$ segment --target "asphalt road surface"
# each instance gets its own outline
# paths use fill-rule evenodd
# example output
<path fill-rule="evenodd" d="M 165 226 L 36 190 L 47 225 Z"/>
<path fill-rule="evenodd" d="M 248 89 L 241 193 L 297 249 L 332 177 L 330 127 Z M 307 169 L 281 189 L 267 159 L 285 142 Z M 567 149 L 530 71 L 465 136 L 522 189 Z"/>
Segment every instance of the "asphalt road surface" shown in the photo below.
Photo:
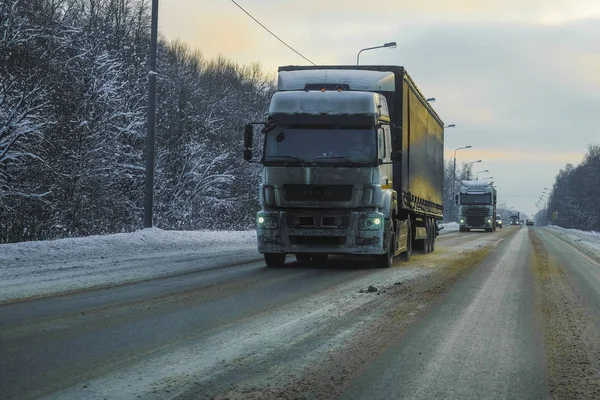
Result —
<path fill-rule="evenodd" d="M 335 258 L 321 265 L 296 263 L 290 258 L 284 268 L 267 268 L 261 261 L 200 271 L 103 289 L 0 305 L 0 398 L 113 399 L 269 399 L 510 398 L 519 399 L 562 398 L 600 399 L 600 262 L 541 227 L 506 227 L 493 233 L 455 233 L 439 236 L 435 253 L 416 256 L 387 270 L 374 269 L 363 259 Z"/>

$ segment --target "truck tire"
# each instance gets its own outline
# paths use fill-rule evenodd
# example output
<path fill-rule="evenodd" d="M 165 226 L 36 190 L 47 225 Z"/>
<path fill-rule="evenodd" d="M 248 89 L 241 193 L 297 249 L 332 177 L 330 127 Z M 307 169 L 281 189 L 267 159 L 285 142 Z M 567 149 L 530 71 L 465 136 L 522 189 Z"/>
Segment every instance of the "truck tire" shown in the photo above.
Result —
<path fill-rule="evenodd" d="M 409 261 L 412 255 L 412 246 L 413 242 L 412 225 L 409 220 L 408 224 L 407 235 L 407 247 L 406 251 L 400 254 L 399 257 L 401 261 Z"/>
<path fill-rule="evenodd" d="M 430 251 L 432 254 L 435 250 L 435 243 L 437 234 L 436 229 L 436 223 L 434 219 L 432 217 L 430 220 L 430 223 L 432 234 L 430 242 Z"/>
<path fill-rule="evenodd" d="M 426 237 L 423 239 L 418 240 L 416 246 L 417 250 L 423 254 L 428 254 L 430 250 L 430 243 L 431 231 L 429 223 L 429 218 L 425 216 L 424 223 L 425 221 Z"/>
<path fill-rule="evenodd" d="M 266 265 L 269 267 L 279 267 L 285 265 L 286 255 L 285 253 L 264 253 L 264 257 Z"/>
<path fill-rule="evenodd" d="M 389 232 L 389 244 L 388 248 L 387 253 L 379 255 L 374 256 L 375 264 L 377 268 L 390 268 L 393 264 L 394 255 L 395 251 L 395 233 L 393 229 L 393 223 Z"/>

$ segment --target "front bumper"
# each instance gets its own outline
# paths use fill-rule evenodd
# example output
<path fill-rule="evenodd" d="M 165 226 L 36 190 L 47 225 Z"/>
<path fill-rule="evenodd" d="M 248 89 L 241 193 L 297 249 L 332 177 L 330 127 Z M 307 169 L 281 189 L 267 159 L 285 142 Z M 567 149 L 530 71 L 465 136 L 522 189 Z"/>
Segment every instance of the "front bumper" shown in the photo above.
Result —
<path fill-rule="evenodd" d="M 293 212 L 280 211 L 276 212 L 258 212 L 257 217 L 257 244 L 259 253 L 311 253 L 376 255 L 385 253 L 385 232 L 390 229 L 386 224 L 383 214 L 378 212 L 357 212 L 335 213 L 303 212 Z M 314 221 L 314 225 L 293 225 L 290 221 L 300 218 L 304 221 Z M 359 224 L 367 220 L 372 221 L 370 228 L 359 229 Z M 336 225 L 328 223 L 337 220 L 343 223 Z M 375 228 L 373 222 L 379 220 L 379 227 Z M 264 227 L 267 220 L 269 227 Z"/>
<path fill-rule="evenodd" d="M 462 218 L 460 220 L 459 226 L 460 228 L 471 229 L 489 229 L 494 227 L 494 223 L 486 220 L 484 223 L 477 224 L 469 223 L 468 219 Z"/>

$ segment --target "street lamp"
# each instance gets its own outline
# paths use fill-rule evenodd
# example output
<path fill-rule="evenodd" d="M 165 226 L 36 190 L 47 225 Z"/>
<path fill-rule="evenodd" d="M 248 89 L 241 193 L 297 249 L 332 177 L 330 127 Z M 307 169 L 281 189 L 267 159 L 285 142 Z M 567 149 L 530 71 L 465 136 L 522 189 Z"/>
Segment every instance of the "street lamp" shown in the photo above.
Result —
<path fill-rule="evenodd" d="M 454 152 L 453 174 L 453 188 L 452 192 L 454 196 L 455 192 L 455 186 L 456 168 L 456 155 L 457 151 L 463 149 L 468 149 L 473 147 L 471 145 L 467 145 L 467 146 L 456 148 Z M 452 124 L 452 127 L 454 127 L 454 124 Z"/>
<path fill-rule="evenodd" d="M 357 57 L 357 65 L 359 65 L 359 59 L 361 52 L 375 49 L 382 48 L 396 48 L 397 46 L 396 42 L 389 42 L 380 46 L 376 46 L 362 49 L 358 52 Z"/>
<path fill-rule="evenodd" d="M 436 101 L 437 100 L 433 97 L 429 98 L 427 98 L 426 101 L 431 103 Z"/>
<path fill-rule="evenodd" d="M 481 160 L 475 160 L 477 161 L 473 161 L 466 164 L 467 166 L 467 168 L 476 163 L 480 163 L 483 161 Z M 470 180 L 470 172 L 468 175 L 468 180 Z"/>
<path fill-rule="evenodd" d="M 495 177 L 492 176 L 483 178 L 481 179 L 483 180 L 493 179 Z"/>
<path fill-rule="evenodd" d="M 448 124 L 450 125 L 445 125 L 444 128 L 453 128 L 457 126 L 454 124 Z"/>
<path fill-rule="evenodd" d="M 479 174 L 486 172 L 490 172 L 490 171 L 486 169 L 486 170 L 479 171 L 476 175 L 476 180 L 480 180 L 478 178 Z"/>

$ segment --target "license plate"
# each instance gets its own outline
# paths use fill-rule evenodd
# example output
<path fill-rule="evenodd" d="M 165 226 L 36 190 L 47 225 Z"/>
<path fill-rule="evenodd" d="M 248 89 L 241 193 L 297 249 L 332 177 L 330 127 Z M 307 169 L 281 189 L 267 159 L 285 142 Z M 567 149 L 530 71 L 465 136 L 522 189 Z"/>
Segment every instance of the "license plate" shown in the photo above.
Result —
<path fill-rule="evenodd" d="M 290 229 L 289 232 L 291 235 L 306 236 L 344 236 L 345 232 L 341 230 L 327 230 L 307 229 Z"/>

